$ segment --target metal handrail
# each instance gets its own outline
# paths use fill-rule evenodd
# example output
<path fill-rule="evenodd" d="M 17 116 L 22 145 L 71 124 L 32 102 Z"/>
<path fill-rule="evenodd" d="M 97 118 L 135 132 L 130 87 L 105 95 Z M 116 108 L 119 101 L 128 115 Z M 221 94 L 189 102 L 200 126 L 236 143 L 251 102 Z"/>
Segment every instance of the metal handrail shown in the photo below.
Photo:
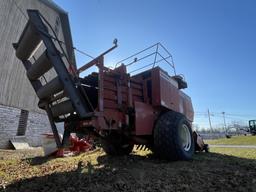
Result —
<path fill-rule="evenodd" d="M 154 68 L 156 64 L 162 61 L 165 61 L 169 66 L 173 68 L 174 72 L 175 76 L 176 75 L 175 64 L 174 66 L 173 58 L 170 52 L 160 43 L 156 43 L 128 57 L 124 59 L 123 59 L 115 64 L 115 69 L 118 65 L 123 64 L 128 67 L 135 63 L 136 63 L 150 57 L 150 56 L 154 56 L 154 61 L 151 63 L 143 66 L 138 69 L 132 71 L 129 73 L 133 73 L 144 68 L 151 66 Z M 155 48 L 156 49 L 152 52 L 147 54 L 146 55 L 139 58 L 135 57 L 144 53 L 153 48 Z M 160 54 L 160 49 L 158 48 L 162 48 L 162 49 L 167 55 L 165 58 L 162 53 L 162 51 Z M 125 63 L 125 62 L 131 59 L 134 58 L 133 61 L 126 64 Z M 157 60 L 158 55 L 159 56 L 162 58 L 159 60 Z M 166 60 L 169 59 L 170 59 L 170 61 Z"/>
<path fill-rule="evenodd" d="M 147 67 L 151 66 L 156 63 L 158 63 L 166 59 L 170 58 L 170 56 L 166 57 L 162 59 L 158 60 L 157 61 L 146 65 L 142 67 L 132 71 L 129 73 L 133 73 Z"/>
<path fill-rule="evenodd" d="M 158 44 L 158 43 L 155 44 L 150 46 L 132 55 L 120 61 L 115 64 L 115 69 L 117 66 L 117 65 L 135 56 L 140 54 L 141 53 L 146 51 L 152 48 Z"/>
<path fill-rule="evenodd" d="M 135 58 L 134 57 L 134 61 L 130 63 L 126 64 L 126 66 L 129 66 L 133 64 L 134 63 L 138 62 L 151 56 L 156 54 L 156 52 L 154 52 L 152 53 L 147 55 L 139 59 Z"/>

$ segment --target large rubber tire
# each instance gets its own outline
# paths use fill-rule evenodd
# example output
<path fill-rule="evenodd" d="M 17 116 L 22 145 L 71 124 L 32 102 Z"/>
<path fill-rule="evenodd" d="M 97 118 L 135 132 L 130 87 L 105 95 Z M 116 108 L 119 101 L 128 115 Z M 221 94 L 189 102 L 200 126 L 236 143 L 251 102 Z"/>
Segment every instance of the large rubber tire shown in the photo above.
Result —
<path fill-rule="evenodd" d="M 103 150 L 104 150 L 107 155 L 116 156 L 128 155 L 132 152 L 134 145 L 129 143 L 127 140 L 115 134 L 113 135 L 109 135 L 108 137 L 104 138 L 102 138 L 101 142 Z"/>
<path fill-rule="evenodd" d="M 194 144 L 191 126 L 187 119 L 182 114 L 170 111 L 161 115 L 157 121 L 154 130 L 154 153 L 159 157 L 163 159 L 172 160 L 191 160 L 194 153 L 195 148 Z M 185 131 L 185 136 L 183 135 Z"/>

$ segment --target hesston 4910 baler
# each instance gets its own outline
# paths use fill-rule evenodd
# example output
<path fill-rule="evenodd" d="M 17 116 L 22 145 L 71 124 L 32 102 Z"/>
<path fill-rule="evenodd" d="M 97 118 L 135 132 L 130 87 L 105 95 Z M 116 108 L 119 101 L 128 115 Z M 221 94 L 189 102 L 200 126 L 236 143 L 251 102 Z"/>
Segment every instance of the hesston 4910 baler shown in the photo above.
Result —
<path fill-rule="evenodd" d="M 141 59 L 136 59 L 127 65 L 121 64 L 113 70 L 104 66 L 104 56 L 118 46 L 114 41 L 114 46 L 79 69 L 75 70 L 70 70 L 66 67 L 63 56 L 65 52 L 61 49 L 61 44 L 48 22 L 37 10 L 28 10 L 29 20 L 18 42 L 14 44 L 16 55 L 22 62 L 27 72 L 27 76 L 33 87 L 39 99 L 38 106 L 46 111 L 54 134 L 56 143 L 58 148 L 63 148 L 71 133 L 92 133 L 101 139 L 102 146 L 106 153 L 110 155 L 122 155 L 131 153 L 134 145 L 143 145 L 150 149 L 157 155 L 162 158 L 173 160 L 186 160 L 191 159 L 195 149 L 195 145 L 192 133 L 191 125 L 193 120 L 193 109 L 190 97 L 180 90 L 186 88 L 187 84 L 180 75 L 169 76 L 168 73 L 156 65 L 159 61 L 165 61 L 174 68 L 173 64 L 167 61 L 170 56 L 164 57 L 157 51 L 160 47 L 170 54 L 160 43 L 154 45 L 158 49 L 154 53 L 155 58 L 149 69 L 133 75 L 127 73 L 126 68 Z M 44 84 L 40 79 L 45 73 L 53 68 L 56 72 L 57 76 L 50 81 Z M 41 41 L 45 49 L 41 56 L 31 61 L 32 56 Z M 79 77 L 79 73 L 86 70 L 95 65 L 99 70 L 83 78 Z M 64 131 L 63 140 L 61 141 L 56 128 L 56 122 L 64 122 Z M 156 60 L 157 56 L 161 56 L 161 60 Z"/>

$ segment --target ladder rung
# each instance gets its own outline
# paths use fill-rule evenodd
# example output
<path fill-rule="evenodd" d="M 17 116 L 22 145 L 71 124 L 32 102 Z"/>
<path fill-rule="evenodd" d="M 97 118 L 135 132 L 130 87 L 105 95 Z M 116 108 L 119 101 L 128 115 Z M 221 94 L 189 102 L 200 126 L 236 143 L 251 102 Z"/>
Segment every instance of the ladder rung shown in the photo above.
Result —
<path fill-rule="evenodd" d="M 53 95 L 63 90 L 63 86 L 58 77 L 55 78 L 46 84 L 37 91 L 37 94 L 40 99 L 49 98 Z"/>
<path fill-rule="evenodd" d="M 47 55 L 47 51 L 45 51 L 35 62 L 27 72 L 27 77 L 31 80 L 35 80 L 37 79 L 45 73 L 51 69 L 52 65 Z"/>
<path fill-rule="evenodd" d="M 36 47 L 37 47 L 41 40 L 40 36 L 35 29 L 33 25 L 29 22 L 28 22 L 17 44 L 16 52 L 16 56 L 21 60 L 23 60 L 23 61 L 28 59 Z"/>
<path fill-rule="evenodd" d="M 66 96 L 65 92 L 62 92 L 57 95 L 51 98 L 50 102 L 54 102 L 60 99 L 63 99 L 65 96 L 66 98 Z"/>
<path fill-rule="evenodd" d="M 70 113 L 74 112 L 74 109 L 70 100 L 67 100 L 63 102 L 55 105 L 51 107 L 52 114 L 55 118 L 56 117 Z"/>

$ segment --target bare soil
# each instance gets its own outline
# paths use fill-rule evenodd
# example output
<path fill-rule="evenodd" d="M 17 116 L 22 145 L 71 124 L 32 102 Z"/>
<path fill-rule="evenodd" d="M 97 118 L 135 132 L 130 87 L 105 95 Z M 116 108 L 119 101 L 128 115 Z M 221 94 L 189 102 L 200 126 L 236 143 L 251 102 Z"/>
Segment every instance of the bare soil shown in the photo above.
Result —
<path fill-rule="evenodd" d="M 42 151 L 39 149 L 26 151 L 0 151 L 0 191 L 13 192 L 28 192 L 43 191 L 47 192 L 56 191 L 80 192 L 85 191 L 154 191 L 186 191 L 190 192 L 205 191 L 256 191 L 256 160 L 225 155 L 218 153 L 197 153 L 192 161 L 187 161 L 169 162 L 157 159 L 149 152 L 135 151 L 130 156 L 116 157 L 109 157 L 100 149 L 73 157 L 60 158 L 42 157 Z"/>

